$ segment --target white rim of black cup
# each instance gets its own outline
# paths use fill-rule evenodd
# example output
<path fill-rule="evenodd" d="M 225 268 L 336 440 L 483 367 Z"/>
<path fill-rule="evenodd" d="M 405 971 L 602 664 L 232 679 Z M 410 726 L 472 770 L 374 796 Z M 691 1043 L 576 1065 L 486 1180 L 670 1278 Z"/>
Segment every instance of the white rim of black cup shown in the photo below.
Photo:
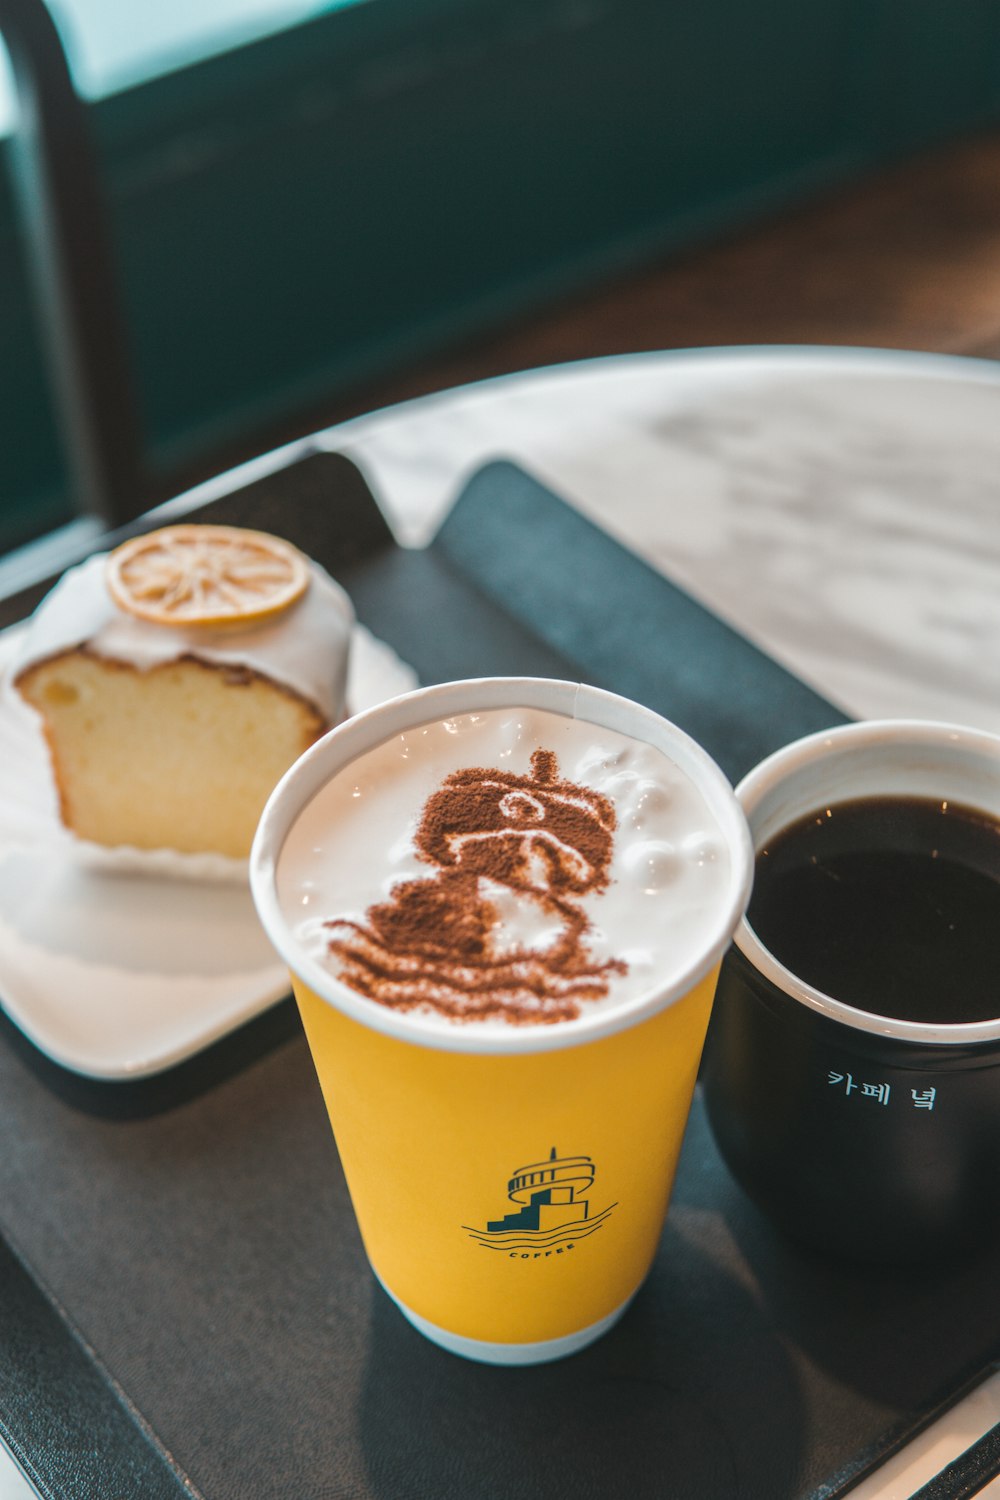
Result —
<path fill-rule="evenodd" d="M 755 850 L 777 832 L 821 805 L 868 795 L 940 795 L 979 808 L 1000 819 L 1000 735 L 951 723 L 909 719 L 885 719 L 856 722 L 807 736 L 772 753 L 737 784 L 736 793 L 749 822 Z M 811 986 L 785 967 L 763 944 L 744 915 L 733 940 L 751 965 L 789 998 L 856 1031 L 923 1044 L 967 1045 L 1000 1039 L 1000 976 L 998 980 L 998 1017 L 985 1022 L 926 1023 L 888 1017 L 855 1008 Z M 942 777 L 962 766 L 970 783 L 978 770 L 993 796 L 945 791 Z M 855 784 L 838 790 L 829 770 L 838 762 L 843 766 L 853 760 Z M 795 782 L 818 788 L 825 785 L 825 795 L 809 800 L 800 789 L 795 796 Z M 879 772 L 889 765 L 892 751 L 892 784 L 879 785 Z"/>

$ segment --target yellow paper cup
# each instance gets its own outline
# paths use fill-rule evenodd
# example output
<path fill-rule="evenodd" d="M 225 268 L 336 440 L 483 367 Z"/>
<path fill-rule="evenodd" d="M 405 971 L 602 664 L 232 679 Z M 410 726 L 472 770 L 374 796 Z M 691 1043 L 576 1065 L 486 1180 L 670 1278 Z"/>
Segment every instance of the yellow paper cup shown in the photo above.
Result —
<path fill-rule="evenodd" d="M 567 1355 L 591 1342 L 618 1320 L 650 1269 L 665 1216 L 708 1022 L 719 963 L 745 908 L 752 878 L 752 848 L 742 812 L 723 773 L 699 746 L 667 720 L 619 696 L 574 683 L 504 678 L 451 683 L 406 695 L 352 719 L 314 746 L 284 777 L 265 808 L 251 855 L 251 887 L 262 924 L 287 963 L 370 1263 L 385 1290 L 417 1328 L 448 1350 L 492 1363 L 527 1364 Z M 481 1028 L 474 1022 L 430 1026 L 414 1012 L 399 1012 L 365 999 L 302 949 L 278 900 L 281 847 L 297 818 L 327 783 L 364 752 L 415 726 L 475 711 L 517 706 L 562 714 L 647 742 L 668 757 L 699 790 L 729 849 L 729 877 L 720 891 L 710 937 L 686 968 L 661 987 L 564 1023 Z"/>

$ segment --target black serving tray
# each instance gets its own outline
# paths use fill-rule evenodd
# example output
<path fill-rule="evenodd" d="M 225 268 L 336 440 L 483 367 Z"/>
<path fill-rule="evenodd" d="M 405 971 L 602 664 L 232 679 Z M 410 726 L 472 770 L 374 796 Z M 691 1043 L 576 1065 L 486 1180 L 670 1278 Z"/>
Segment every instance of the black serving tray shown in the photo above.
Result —
<path fill-rule="evenodd" d="M 601 1500 L 816 1500 L 837 1495 L 1000 1353 L 997 1245 L 955 1266 L 900 1272 L 841 1265 L 786 1243 L 755 1213 L 720 1163 L 697 1094 L 667 1225 L 652 1273 L 624 1320 L 597 1345 L 559 1364 L 514 1371 L 467 1363 L 430 1345 L 403 1320 L 370 1276 L 298 1018 L 288 1000 L 195 1059 L 143 1084 L 97 1084 L 60 1070 L 0 1018 L 0 1228 L 0 1428 L 43 1494 L 65 1500 L 149 1500 L 200 1493 L 207 1500 L 386 1500 Z M 430 548 L 398 548 L 359 472 L 341 456 L 317 453 L 199 513 L 281 532 L 326 564 L 352 594 L 361 619 L 415 667 L 424 682 L 491 673 L 570 676 L 629 694 L 674 719 L 703 742 L 734 780 L 778 744 L 843 720 L 838 711 L 513 465 L 497 462 L 473 477 Z"/>

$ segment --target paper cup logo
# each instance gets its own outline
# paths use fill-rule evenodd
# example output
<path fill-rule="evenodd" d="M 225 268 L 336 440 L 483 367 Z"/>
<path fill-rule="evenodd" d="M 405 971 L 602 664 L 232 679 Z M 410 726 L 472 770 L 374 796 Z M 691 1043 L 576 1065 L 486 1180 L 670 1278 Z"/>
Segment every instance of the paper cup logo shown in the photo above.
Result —
<path fill-rule="evenodd" d="M 590 1156 L 558 1157 L 555 1147 L 547 1160 L 516 1168 L 507 1185 L 508 1198 L 521 1207 L 496 1220 L 488 1221 L 484 1230 L 463 1226 L 473 1240 L 487 1249 L 498 1250 L 515 1259 L 545 1258 L 572 1251 L 579 1242 L 601 1229 L 617 1204 L 610 1204 L 598 1213 L 591 1214 L 589 1194 L 593 1186 L 596 1168 Z"/>

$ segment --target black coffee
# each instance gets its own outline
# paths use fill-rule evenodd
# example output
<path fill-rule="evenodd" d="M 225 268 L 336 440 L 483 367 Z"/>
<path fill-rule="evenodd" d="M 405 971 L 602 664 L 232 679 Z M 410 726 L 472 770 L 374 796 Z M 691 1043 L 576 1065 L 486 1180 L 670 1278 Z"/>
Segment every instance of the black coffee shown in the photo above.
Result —
<path fill-rule="evenodd" d="M 854 1007 L 895 1018 L 951 1024 L 1000 1017 L 1000 824 L 987 814 L 948 802 L 906 797 L 860 798 L 823 808 L 784 829 L 758 853 L 749 922 L 766 948 L 787 968 L 819 990 Z"/>

